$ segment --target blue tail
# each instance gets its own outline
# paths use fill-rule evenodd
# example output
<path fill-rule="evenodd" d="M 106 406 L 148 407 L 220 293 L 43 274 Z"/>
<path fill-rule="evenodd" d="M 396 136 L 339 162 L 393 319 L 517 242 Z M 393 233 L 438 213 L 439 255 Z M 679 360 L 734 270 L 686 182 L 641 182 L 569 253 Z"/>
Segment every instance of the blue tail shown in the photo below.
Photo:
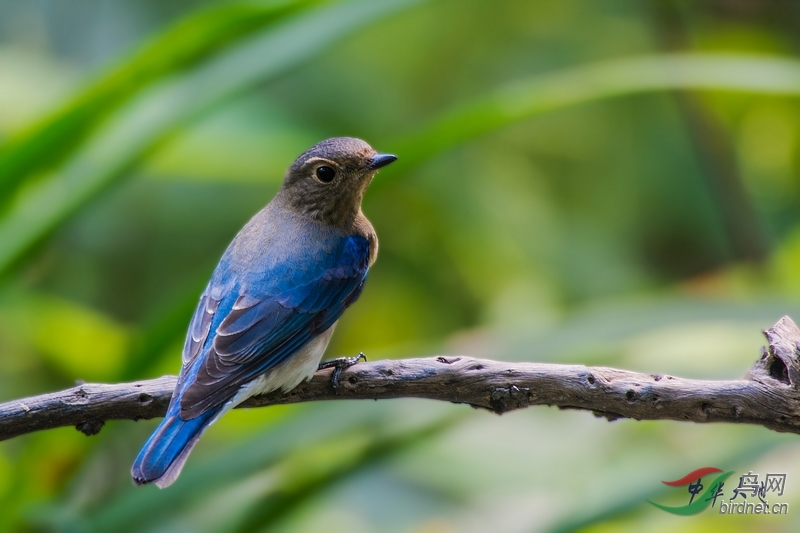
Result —
<path fill-rule="evenodd" d="M 175 402 L 170 406 L 164 419 L 145 444 L 134 462 L 131 471 L 134 482 L 138 485 L 154 482 L 161 489 L 173 483 L 178 476 L 190 452 L 206 427 L 216 420 L 222 412 L 222 408 L 216 408 L 206 412 L 195 418 L 186 421 L 180 417 L 180 402 Z"/>

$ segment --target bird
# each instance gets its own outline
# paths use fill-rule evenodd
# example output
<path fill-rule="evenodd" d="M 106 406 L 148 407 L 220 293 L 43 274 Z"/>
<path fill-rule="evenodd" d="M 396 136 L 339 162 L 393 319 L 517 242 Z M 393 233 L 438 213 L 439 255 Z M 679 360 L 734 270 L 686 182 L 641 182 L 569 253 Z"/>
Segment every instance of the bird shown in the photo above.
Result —
<path fill-rule="evenodd" d="M 312 376 L 320 366 L 320 362 L 340 316 L 360 296 L 370 268 L 377 258 L 378 242 L 374 228 L 360 208 L 364 194 L 378 170 L 398 159 L 394 155 L 377 153 L 365 141 L 347 136 L 323 140 L 300 155 L 288 170 L 275 197 L 244 226 L 227 247 L 200 299 L 189 325 L 183 349 L 181 369 L 166 415 L 141 449 L 130 471 L 135 485 L 152 483 L 163 489 L 175 481 L 202 433 L 230 409 L 252 396 L 278 390 L 289 391 Z M 334 359 L 334 382 L 341 368 L 357 363 L 358 357 Z"/>

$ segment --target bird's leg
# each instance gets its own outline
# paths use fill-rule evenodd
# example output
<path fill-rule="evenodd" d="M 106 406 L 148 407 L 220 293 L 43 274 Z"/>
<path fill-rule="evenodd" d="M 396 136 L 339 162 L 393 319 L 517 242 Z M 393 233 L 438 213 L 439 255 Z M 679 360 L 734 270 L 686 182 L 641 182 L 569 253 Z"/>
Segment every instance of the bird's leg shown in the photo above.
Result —
<path fill-rule="evenodd" d="M 341 375 L 342 370 L 346 369 L 356 364 L 361 360 L 365 362 L 368 360 L 363 352 L 359 352 L 357 356 L 353 357 L 341 357 L 320 363 L 317 370 L 327 369 L 333 367 L 334 369 L 331 379 L 331 384 L 334 390 L 338 388 L 340 373 Z"/>

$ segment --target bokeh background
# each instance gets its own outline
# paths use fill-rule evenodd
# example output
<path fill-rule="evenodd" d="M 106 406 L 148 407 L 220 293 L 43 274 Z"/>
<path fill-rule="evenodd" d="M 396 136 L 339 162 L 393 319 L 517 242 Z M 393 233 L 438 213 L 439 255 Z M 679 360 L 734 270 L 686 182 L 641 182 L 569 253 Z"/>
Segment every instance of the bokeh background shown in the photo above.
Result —
<path fill-rule="evenodd" d="M 504 360 L 592 364 L 700 378 L 733 379 L 746 373 L 764 343 L 760 332 L 786 313 L 800 319 L 800 3 L 791 0 L 607 1 L 352 0 L 348 1 L 0 0 L 0 402 L 68 387 L 77 381 L 118 382 L 176 373 L 190 313 L 218 258 L 233 235 L 277 190 L 285 168 L 308 146 L 327 137 L 351 134 L 401 158 L 376 179 L 363 205 L 381 237 L 380 256 L 360 301 L 343 317 L 327 355 L 366 353 L 372 359 L 462 353 Z M 204 436 L 177 483 L 167 490 L 131 486 L 129 464 L 157 421 L 114 421 L 91 439 L 68 427 L 0 442 L 0 528 L 4 531 L 315 531 L 370 532 L 707 531 L 797 531 L 800 520 L 800 446 L 795 435 L 780 435 L 758 427 L 602 420 L 583 412 L 536 408 L 499 417 L 462 406 L 402 399 L 383 402 L 334 402 L 232 412 Z M 691 518 L 670 516 L 644 500 L 679 503 L 663 484 L 703 465 L 742 473 L 786 472 L 786 516 L 721 517 L 713 509 Z"/>

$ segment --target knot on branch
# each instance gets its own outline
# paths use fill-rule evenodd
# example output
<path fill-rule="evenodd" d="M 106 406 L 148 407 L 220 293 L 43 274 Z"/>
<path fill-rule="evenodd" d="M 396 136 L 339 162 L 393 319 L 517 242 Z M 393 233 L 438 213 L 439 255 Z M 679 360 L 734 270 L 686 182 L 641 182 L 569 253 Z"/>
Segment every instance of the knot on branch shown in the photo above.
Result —
<path fill-rule="evenodd" d="M 83 433 L 88 436 L 90 436 L 98 434 L 106 422 L 97 418 L 92 417 L 80 423 L 75 426 L 77 430 Z"/>
<path fill-rule="evenodd" d="M 502 414 L 514 410 L 530 406 L 531 394 L 529 387 L 519 387 L 515 385 L 511 385 L 508 387 L 495 387 L 491 392 L 489 404 L 490 410 L 497 414 Z"/>

